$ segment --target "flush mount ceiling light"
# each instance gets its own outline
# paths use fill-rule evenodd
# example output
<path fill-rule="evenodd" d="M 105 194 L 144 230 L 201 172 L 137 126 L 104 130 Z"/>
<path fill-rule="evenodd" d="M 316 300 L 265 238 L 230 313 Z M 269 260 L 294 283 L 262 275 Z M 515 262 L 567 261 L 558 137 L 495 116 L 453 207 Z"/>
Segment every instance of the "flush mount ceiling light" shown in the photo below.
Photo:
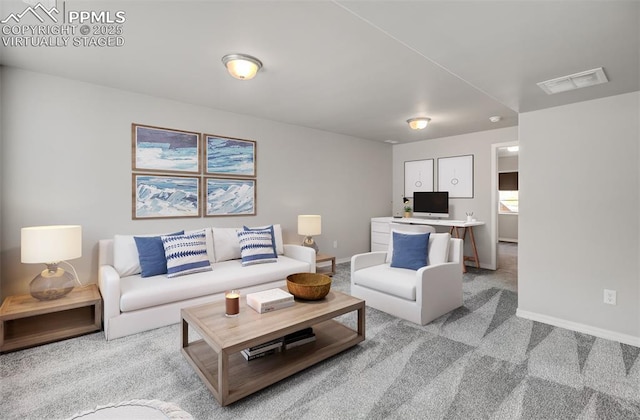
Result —
<path fill-rule="evenodd" d="M 258 59 L 249 55 L 241 54 L 229 54 L 222 57 L 222 61 L 228 71 L 234 78 L 242 80 L 251 80 L 261 68 L 263 63 Z"/>
<path fill-rule="evenodd" d="M 502 120 L 502 117 L 500 116 L 492 116 L 489 118 L 490 122 L 494 123 L 498 122 Z"/>
<path fill-rule="evenodd" d="M 537 83 L 538 86 L 549 95 L 562 92 L 596 85 L 608 82 L 608 80 L 602 68 L 594 69 L 561 77 Z"/>
<path fill-rule="evenodd" d="M 426 117 L 421 117 L 417 118 L 412 118 L 407 120 L 407 122 L 412 129 L 416 130 L 420 130 L 426 128 L 431 119 Z"/>

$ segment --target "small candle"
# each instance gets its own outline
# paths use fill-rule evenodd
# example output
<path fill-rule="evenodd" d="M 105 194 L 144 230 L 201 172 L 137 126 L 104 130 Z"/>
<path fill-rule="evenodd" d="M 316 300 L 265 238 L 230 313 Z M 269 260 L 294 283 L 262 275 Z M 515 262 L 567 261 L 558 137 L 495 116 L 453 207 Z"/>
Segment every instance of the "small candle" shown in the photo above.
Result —
<path fill-rule="evenodd" d="M 234 317 L 239 314 L 240 298 L 240 292 L 237 290 L 233 290 L 225 292 L 225 315 L 229 317 Z"/>

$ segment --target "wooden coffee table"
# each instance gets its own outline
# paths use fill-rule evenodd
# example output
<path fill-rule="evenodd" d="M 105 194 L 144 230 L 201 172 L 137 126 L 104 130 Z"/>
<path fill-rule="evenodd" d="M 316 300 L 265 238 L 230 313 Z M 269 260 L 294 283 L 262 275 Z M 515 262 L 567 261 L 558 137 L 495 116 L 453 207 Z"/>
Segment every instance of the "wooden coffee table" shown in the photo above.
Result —
<path fill-rule="evenodd" d="M 317 301 L 296 301 L 294 306 L 262 314 L 255 312 L 242 298 L 239 317 L 226 318 L 224 301 L 181 309 L 182 353 L 221 405 L 225 406 L 351 347 L 365 339 L 365 301 L 337 291 L 331 291 L 324 299 Z M 300 330 L 311 326 L 316 335 L 316 341 L 248 362 L 239 352 L 243 349 L 260 344 Z M 337 316 L 357 310 L 357 331 L 333 319 Z M 189 343 L 189 326 L 203 338 Z"/>

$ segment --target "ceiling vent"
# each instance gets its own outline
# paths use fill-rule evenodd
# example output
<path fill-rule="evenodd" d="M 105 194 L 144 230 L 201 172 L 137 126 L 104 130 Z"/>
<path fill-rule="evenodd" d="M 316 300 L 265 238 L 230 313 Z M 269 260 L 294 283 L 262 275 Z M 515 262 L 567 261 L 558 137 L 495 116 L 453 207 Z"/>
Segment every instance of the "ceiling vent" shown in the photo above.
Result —
<path fill-rule="evenodd" d="M 591 86 L 608 82 L 608 80 L 602 68 L 598 68 L 590 70 L 537 83 L 538 86 L 549 95 L 567 91 Z"/>

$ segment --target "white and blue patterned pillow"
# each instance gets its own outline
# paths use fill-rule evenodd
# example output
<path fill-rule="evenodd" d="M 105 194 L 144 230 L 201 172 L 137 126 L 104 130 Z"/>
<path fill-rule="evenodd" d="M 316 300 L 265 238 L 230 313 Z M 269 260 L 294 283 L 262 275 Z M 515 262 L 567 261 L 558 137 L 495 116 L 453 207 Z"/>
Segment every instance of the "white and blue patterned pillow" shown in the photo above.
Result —
<path fill-rule="evenodd" d="M 170 236 L 161 236 L 167 262 L 167 277 L 171 278 L 188 274 L 212 270 L 207 254 L 206 237 L 204 230 L 187 234 Z"/>
<path fill-rule="evenodd" d="M 241 252 L 242 265 L 246 266 L 255 264 L 277 262 L 277 255 L 275 251 L 273 229 L 249 230 L 241 230 L 237 232 L 240 244 Z"/>

